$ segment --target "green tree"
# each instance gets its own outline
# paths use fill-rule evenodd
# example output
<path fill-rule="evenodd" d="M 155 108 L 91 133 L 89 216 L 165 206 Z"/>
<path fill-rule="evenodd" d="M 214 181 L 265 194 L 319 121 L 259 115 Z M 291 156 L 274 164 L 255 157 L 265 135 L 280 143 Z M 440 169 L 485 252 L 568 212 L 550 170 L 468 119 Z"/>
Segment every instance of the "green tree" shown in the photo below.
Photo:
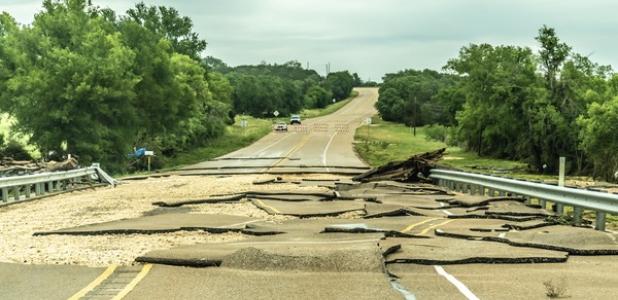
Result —
<path fill-rule="evenodd" d="M 550 98 L 555 101 L 557 101 L 559 96 L 558 93 L 558 75 L 559 77 L 561 67 L 568 57 L 572 48 L 563 42 L 562 44 L 556 34 L 555 29 L 549 27 L 544 25 L 539 29 L 539 33 L 536 39 L 540 44 L 541 48 L 539 54 L 544 75 L 546 86 L 550 93 Z"/>
<path fill-rule="evenodd" d="M 448 69 L 456 72 L 465 78 L 461 86 L 465 95 L 465 103 L 462 110 L 457 115 L 459 137 L 469 148 L 477 151 L 479 155 L 486 154 L 500 157 L 517 158 L 522 155 L 522 133 L 526 132 L 526 127 L 524 112 L 530 101 L 542 96 L 542 91 L 539 87 L 539 81 L 536 75 L 536 66 L 534 57 L 530 49 L 510 46 L 500 46 L 496 47 L 486 44 L 463 47 L 458 58 L 450 60 L 447 65 Z"/>
<path fill-rule="evenodd" d="M 312 85 L 308 90 L 304 97 L 305 106 L 313 108 L 323 108 L 331 103 L 332 96 L 331 92 L 318 85 Z"/>
<path fill-rule="evenodd" d="M 615 97 L 610 100 L 601 104 L 599 103 L 592 103 L 588 110 L 588 116 L 579 116 L 578 123 L 581 127 L 580 135 L 581 143 L 581 147 L 591 160 L 593 168 L 593 175 L 609 181 L 616 181 L 617 179 L 615 175 L 618 170 L 618 140 L 618 97 Z"/>
<path fill-rule="evenodd" d="M 333 96 L 336 100 L 342 100 L 348 98 L 350 95 L 354 86 L 354 79 L 352 75 L 347 71 L 342 71 L 328 74 L 325 81 L 325 86 L 332 92 Z"/>
<path fill-rule="evenodd" d="M 80 159 L 86 164 L 91 161 L 113 162 L 120 155 L 124 155 L 137 122 L 137 114 L 132 104 L 135 99 L 134 87 L 140 79 L 131 72 L 136 54 L 123 44 L 120 34 L 113 31 L 113 27 L 83 0 L 67 0 L 63 2 L 43 1 L 43 11 L 36 15 L 32 26 L 17 28 L 4 16 L 2 28 L 11 29 L 2 43 L 5 50 L 2 59 L 17 69 L 5 83 L 7 88 L 3 93 L 2 107 L 19 120 L 17 130 L 32 134 L 31 140 L 43 151 L 55 150 L 63 152 L 65 146 L 68 153 L 80 154 Z"/>
<path fill-rule="evenodd" d="M 142 26 L 150 31 L 163 37 L 171 43 L 172 50 L 178 53 L 187 55 L 194 59 L 199 60 L 201 52 L 205 51 L 206 45 L 206 41 L 200 39 L 198 34 L 192 31 L 193 24 L 191 19 L 185 16 L 180 16 L 179 12 L 174 8 L 162 6 L 146 6 L 143 2 L 139 2 L 135 7 L 127 11 L 128 19 Z"/>

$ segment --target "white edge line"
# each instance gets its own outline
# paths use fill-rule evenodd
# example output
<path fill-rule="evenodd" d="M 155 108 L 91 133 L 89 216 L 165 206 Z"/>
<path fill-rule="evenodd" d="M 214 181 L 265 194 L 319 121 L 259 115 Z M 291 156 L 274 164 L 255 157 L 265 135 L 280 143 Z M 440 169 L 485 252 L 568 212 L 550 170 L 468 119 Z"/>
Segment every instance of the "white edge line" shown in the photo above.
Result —
<path fill-rule="evenodd" d="M 441 210 L 441 212 L 442 212 L 448 216 L 449 216 L 454 214 L 449 211 L 445 210 Z"/>
<path fill-rule="evenodd" d="M 337 134 L 336 130 L 331 137 L 329 141 L 325 147 L 322 154 L 322 162 L 324 167 L 326 167 L 326 171 L 327 173 L 331 171 L 330 170 L 327 166 L 326 161 L 327 152 L 330 146 L 334 139 L 334 138 Z"/>
<path fill-rule="evenodd" d="M 467 299 L 472 300 L 479 300 L 479 298 L 470 291 L 465 285 L 452 275 L 446 272 L 442 266 L 434 265 L 436 272 L 440 275 L 444 277 L 458 289 Z"/>
<path fill-rule="evenodd" d="M 416 298 L 414 294 L 401 285 L 399 281 L 394 279 L 391 279 L 390 282 L 391 287 L 401 294 L 404 298 L 406 300 L 416 300 Z"/>

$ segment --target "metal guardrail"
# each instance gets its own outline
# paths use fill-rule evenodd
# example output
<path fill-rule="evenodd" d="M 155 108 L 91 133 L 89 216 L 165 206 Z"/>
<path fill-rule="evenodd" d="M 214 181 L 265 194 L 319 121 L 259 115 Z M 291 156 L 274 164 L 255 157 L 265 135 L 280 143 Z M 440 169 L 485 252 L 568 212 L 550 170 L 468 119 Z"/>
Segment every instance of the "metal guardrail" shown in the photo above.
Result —
<path fill-rule="evenodd" d="M 537 199 L 542 207 L 546 207 L 547 201 L 554 202 L 557 214 L 561 215 L 564 214 L 564 205 L 573 207 L 575 223 L 580 224 L 582 216 L 583 209 L 592 210 L 596 212 L 596 229 L 601 230 L 605 230 L 605 219 L 606 213 L 618 214 L 618 195 L 609 193 L 557 186 L 539 183 L 471 173 L 448 170 L 436 169 L 432 169 L 430 177 L 440 185 L 453 190 L 474 194 L 494 196 L 496 192 L 500 195 L 510 194 L 514 196 L 521 196 L 526 197 L 529 201 L 532 199 Z"/>
<path fill-rule="evenodd" d="M 101 182 L 106 182 L 115 186 L 116 181 L 99 168 L 99 164 L 93 164 L 92 166 L 84 168 L 60 172 L 50 172 L 30 175 L 6 177 L 0 179 L 0 205 L 3 205 L 37 198 L 52 193 L 58 193 L 73 190 L 78 182 L 91 182 L 96 179 Z"/>

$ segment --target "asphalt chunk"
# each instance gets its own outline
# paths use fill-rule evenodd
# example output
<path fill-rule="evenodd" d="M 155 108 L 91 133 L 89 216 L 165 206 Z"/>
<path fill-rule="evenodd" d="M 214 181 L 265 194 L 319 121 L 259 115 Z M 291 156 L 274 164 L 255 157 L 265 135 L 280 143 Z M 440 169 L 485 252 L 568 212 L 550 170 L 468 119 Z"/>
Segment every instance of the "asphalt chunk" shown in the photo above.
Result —
<path fill-rule="evenodd" d="M 510 231 L 505 233 L 489 232 L 477 232 L 466 230 L 451 228 L 441 228 L 436 231 L 436 235 L 450 237 L 468 239 L 478 239 L 488 241 L 502 242 L 514 246 L 544 249 L 567 252 L 572 255 L 618 255 L 618 249 L 617 234 L 595 230 L 591 228 L 587 228 L 559 225 L 553 225 L 521 231 Z"/>
<path fill-rule="evenodd" d="M 388 238 L 380 242 L 380 246 L 384 249 L 391 249 L 395 244 L 400 246 L 398 251 L 394 251 L 390 250 L 386 257 L 386 263 L 410 263 L 430 265 L 461 264 L 480 263 L 502 263 L 506 264 L 521 263 L 558 263 L 565 262 L 568 257 L 568 253 L 564 252 L 518 247 L 513 247 L 506 244 L 495 242 L 455 239 L 435 237 L 427 239 L 416 239 Z"/>
<path fill-rule="evenodd" d="M 223 266 L 231 268 L 250 270 L 286 270 L 309 271 L 358 272 L 384 272 L 383 259 L 377 242 L 384 236 L 380 234 L 367 235 L 345 234 L 338 234 L 334 236 L 307 236 L 303 238 L 291 239 L 272 238 L 268 237 L 256 238 L 242 242 L 218 243 L 190 245 L 164 250 L 151 251 L 135 260 L 139 262 L 144 262 L 202 267 L 207 266 Z"/>
<path fill-rule="evenodd" d="M 201 230 L 213 233 L 236 232 L 242 232 L 246 225 L 250 223 L 260 221 L 258 219 L 240 216 L 204 214 L 173 213 L 134 218 L 81 226 L 53 231 L 39 232 L 34 233 L 34 235 L 51 235 L 55 234 L 74 235 L 92 235 L 115 234 L 128 234 L 137 233 L 148 234 L 180 231 Z"/>
<path fill-rule="evenodd" d="M 359 211 L 364 211 L 365 205 L 362 201 L 339 201 L 317 202 L 318 201 L 296 203 L 294 202 L 270 200 L 252 199 L 252 203 L 257 207 L 273 215 L 277 215 L 277 214 L 294 216 L 302 218 L 332 216 L 336 216 L 348 212 Z"/>

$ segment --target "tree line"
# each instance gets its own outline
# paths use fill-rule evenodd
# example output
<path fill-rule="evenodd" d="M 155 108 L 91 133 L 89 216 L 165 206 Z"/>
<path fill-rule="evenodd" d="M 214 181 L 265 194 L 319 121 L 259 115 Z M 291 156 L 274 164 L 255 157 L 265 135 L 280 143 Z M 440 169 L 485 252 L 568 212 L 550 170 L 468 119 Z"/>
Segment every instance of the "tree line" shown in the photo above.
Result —
<path fill-rule="evenodd" d="M 202 145 L 224 133 L 225 126 L 233 123 L 235 114 L 244 113 L 264 117 L 277 109 L 283 114 L 295 113 L 306 107 L 323 107 L 335 99 L 340 100 L 347 97 L 355 83 L 355 76 L 346 71 L 333 73 L 323 78 L 314 71 L 303 69 L 296 61 L 284 64 L 230 67 L 219 60 L 200 57 L 208 44 L 193 30 L 192 20 L 170 7 L 138 4 L 121 15 L 110 9 L 92 5 L 89 0 L 44 0 L 32 24 L 20 25 L 6 11 L 0 15 L 0 110 L 16 120 L 12 130 L 30 136 L 30 141 L 43 153 L 70 153 L 79 155 L 81 163 L 102 162 L 106 168 L 116 171 L 127 170 L 127 154 L 135 147 L 146 147 L 165 157 Z"/>
<path fill-rule="evenodd" d="M 558 166 L 558 157 L 565 155 L 570 163 L 568 167 L 571 173 L 588 174 L 610 180 L 615 180 L 615 173 L 618 169 L 618 93 L 618 75 L 613 72 L 611 66 L 599 65 L 586 56 L 574 52 L 570 46 L 560 40 L 553 28 L 542 26 L 535 38 L 539 45 L 539 51 L 535 53 L 528 47 L 506 45 L 472 44 L 461 48 L 458 56 L 449 60 L 441 72 L 408 70 L 386 75 L 380 90 L 380 97 L 376 106 L 384 119 L 409 124 L 440 124 L 449 128 L 447 134 L 449 142 L 477 152 L 481 155 L 525 161 L 536 171 L 555 171 Z"/>
<path fill-rule="evenodd" d="M 257 117 L 271 117 L 275 110 L 284 116 L 298 112 L 304 108 L 323 108 L 334 101 L 338 101 L 348 98 L 351 93 L 353 87 L 362 85 L 363 83 L 356 73 L 351 74 L 347 71 L 333 72 L 324 77 L 320 76 L 315 70 L 304 69 L 298 61 L 290 61 L 283 64 L 272 64 L 262 63 L 258 65 L 244 65 L 231 68 L 218 58 L 208 57 L 203 60 L 205 67 L 212 72 L 224 75 L 229 81 L 233 88 L 232 96 L 233 108 L 233 114 L 247 114 Z"/>

